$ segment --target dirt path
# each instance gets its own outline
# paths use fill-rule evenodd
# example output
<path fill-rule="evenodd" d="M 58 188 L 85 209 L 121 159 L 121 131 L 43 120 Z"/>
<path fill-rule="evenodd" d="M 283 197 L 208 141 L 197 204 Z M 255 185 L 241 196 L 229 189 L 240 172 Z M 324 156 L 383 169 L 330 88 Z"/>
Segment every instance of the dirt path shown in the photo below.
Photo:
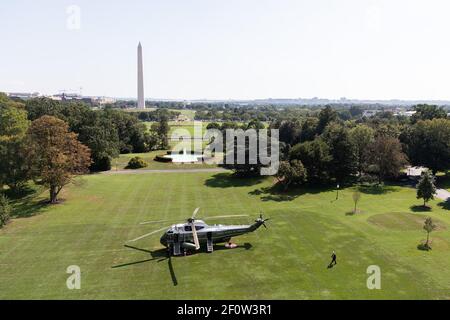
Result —
<path fill-rule="evenodd" d="M 444 189 L 437 189 L 436 193 L 436 197 L 445 201 L 449 199 L 450 199 L 450 192 Z"/>

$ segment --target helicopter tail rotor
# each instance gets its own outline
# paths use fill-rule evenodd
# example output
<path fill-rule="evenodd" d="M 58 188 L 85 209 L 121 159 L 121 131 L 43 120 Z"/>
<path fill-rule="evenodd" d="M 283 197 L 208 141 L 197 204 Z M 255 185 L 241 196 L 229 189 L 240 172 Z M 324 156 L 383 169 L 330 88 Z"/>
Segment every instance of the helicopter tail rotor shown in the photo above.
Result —
<path fill-rule="evenodd" d="M 257 223 L 264 226 L 267 230 L 267 227 L 265 223 L 266 222 L 270 220 L 270 218 L 265 219 L 264 220 L 263 215 L 264 214 L 260 213 L 260 217 L 256 220 L 254 221 Z"/>

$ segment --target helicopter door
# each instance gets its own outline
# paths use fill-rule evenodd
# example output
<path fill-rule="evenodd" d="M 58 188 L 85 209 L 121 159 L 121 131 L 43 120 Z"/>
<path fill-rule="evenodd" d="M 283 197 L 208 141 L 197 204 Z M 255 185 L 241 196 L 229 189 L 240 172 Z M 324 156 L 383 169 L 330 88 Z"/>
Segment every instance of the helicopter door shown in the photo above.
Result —
<path fill-rule="evenodd" d="M 180 234 L 174 234 L 174 241 L 173 245 L 174 255 L 176 256 L 181 254 L 180 246 L 179 235 Z"/>
<path fill-rule="evenodd" d="M 207 232 L 207 251 L 209 252 L 213 252 L 213 247 L 212 232 Z"/>

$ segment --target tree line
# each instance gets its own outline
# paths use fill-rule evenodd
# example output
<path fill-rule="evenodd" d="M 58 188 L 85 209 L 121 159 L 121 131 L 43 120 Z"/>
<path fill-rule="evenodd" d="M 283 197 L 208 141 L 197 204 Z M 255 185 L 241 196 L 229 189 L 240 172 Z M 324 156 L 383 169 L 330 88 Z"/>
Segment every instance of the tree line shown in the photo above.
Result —
<path fill-rule="evenodd" d="M 133 114 L 117 110 L 93 110 L 84 104 L 80 103 L 54 101 L 46 98 L 31 99 L 25 102 L 19 102 L 11 100 L 4 94 L 0 94 L 0 187 L 6 185 L 14 192 L 21 190 L 28 180 L 32 179 L 49 187 L 51 201 L 56 202 L 59 193 L 63 186 L 70 182 L 72 176 L 91 171 L 109 170 L 111 166 L 111 160 L 121 153 L 140 153 L 155 149 L 165 149 L 168 145 L 168 138 L 169 126 L 166 118 L 162 117 L 159 122 L 153 124 L 150 130 Z"/>
<path fill-rule="evenodd" d="M 359 119 L 343 120 L 337 111 L 329 106 L 314 115 L 293 118 L 286 120 L 277 120 L 270 123 L 270 128 L 279 129 L 281 165 L 277 175 L 278 182 L 286 188 L 303 183 L 316 184 L 344 183 L 349 181 L 372 182 L 381 183 L 386 180 L 397 178 L 407 164 L 428 167 L 434 175 L 439 171 L 446 171 L 450 169 L 450 120 L 442 109 L 435 106 L 416 106 L 417 113 L 411 118 L 379 116 L 367 119 Z M 234 169 L 240 175 L 250 175 L 255 173 L 254 167 L 248 166 L 227 165 L 230 169 Z M 227 128 L 227 122 L 221 125 L 212 123 L 210 127 L 222 129 Z"/>

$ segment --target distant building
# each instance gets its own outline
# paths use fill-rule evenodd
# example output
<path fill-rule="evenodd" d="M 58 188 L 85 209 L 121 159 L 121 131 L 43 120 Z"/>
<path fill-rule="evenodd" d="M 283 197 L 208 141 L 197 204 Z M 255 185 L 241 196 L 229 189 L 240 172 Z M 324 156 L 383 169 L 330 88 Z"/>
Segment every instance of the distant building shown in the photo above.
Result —
<path fill-rule="evenodd" d="M 411 117 L 417 112 L 413 110 L 409 111 L 401 109 L 402 110 L 398 110 L 393 114 L 396 116 L 400 116 Z"/>
<path fill-rule="evenodd" d="M 108 104 L 112 104 L 116 102 L 116 99 L 109 97 L 88 97 L 75 93 L 61 93 L 63 94 L 59 94 L 48 97 L 53 100 L 62 101 L 76 101 L 83 102 L 89 104 L 93 106 L 100 106 Z"/>
<path fill-rule="evenodd" d="M 6 93 L 6 95 L 10 98 L 15 99 L 19 99 L 26 100 L 39 97 L 41 96 L 40 93 L 36 92 L 32 93 Z"/>
<path fill-rule="evenodd" d="M 53 100 L 66 101 L 79 101 L 83 100 L 83 98 L 80 94 L 74 93 L 65 93 L 64 91 L 64 93 L 53 95 L 52 98 Z"/>
<path fill-rule="evenodd" d="M 382 111 L 379 110 L 366 110 L 364 111 L 362 116 L 368 118 L 375 116 L 378 113 Z"/>
<path fill-rule="evenodd" d="M 92 103 L 100 105 L 113 104 L 117 101 L 116 99 L 109 97 L 91 97 Z"/>
<path fill-rule="evenodd" d="M 429 169 L 425 167 L 416 167 L 408 166 L 406 169 L 407 176 L 411 178 L 420 178 L 423 173 Z"/>

